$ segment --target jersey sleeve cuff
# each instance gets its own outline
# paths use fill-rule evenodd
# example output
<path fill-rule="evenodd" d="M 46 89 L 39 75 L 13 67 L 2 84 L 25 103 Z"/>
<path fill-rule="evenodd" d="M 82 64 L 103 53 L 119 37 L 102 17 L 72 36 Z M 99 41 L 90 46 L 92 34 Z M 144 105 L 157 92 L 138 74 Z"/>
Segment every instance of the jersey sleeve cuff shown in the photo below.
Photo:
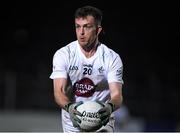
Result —
<path fill-rule="evenodd" d="M 67 74 L 62 72 L 52 72 L 52 74 L 50 76 L 51 79 L 60 78 L 67 78 Z"/>
<path fill-rule="evenodd" d="M 123 80 L 119 80 L 115 79 L 114 80 L 112 79 L 107 81 L 109 82 L 107 83 L 117 82 L 123 84 L 124 84 L 124 81 Z"/>

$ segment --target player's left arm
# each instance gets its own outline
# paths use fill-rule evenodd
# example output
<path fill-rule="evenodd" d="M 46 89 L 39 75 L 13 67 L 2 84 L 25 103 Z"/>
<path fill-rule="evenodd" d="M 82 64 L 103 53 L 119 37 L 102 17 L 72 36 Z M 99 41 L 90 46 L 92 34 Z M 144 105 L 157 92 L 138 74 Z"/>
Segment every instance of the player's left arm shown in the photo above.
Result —
<path fill-rule="evenodd" d="M 122 84 L 118 82 L 111 82 L 110 84 L 109 82 L 110 96 L 110 101 L 106 102 L 108 103 L 103 103 L 98 101 L 98 103 L 99 103 L 104 107 L 102 108 L 98 111 L 101 121 L 101 124 L 104 125 L 106 125 L 108 123 L 111 113 L 115 111 L 115 110 L 119 108 L 122 103 L 123 98 L 122 93 Z"/>
<path fill-rule="evenodd" d="M 106 103 L 104 103 L 104 107 L 98 111 L 100 115 L 101 120 L 103 125 L 106 125 L 109 120 L 111 113 L 118 109 L 121 105 L 123 100 L 122 90 L 123 78 L 122 80 L 123 72 L 123 65 L 120 56 L 117 54 L 112 54 L 112 55 L 109 61 L 109 68 L 107 76 L 108 85 L 109 85 L 110 94 L 110 98 L 108 102 Z"/>
<path fill-rule="evenodd" d="M 119 55 L 117 54 L 112 54 L 112 59 L 111 57 L 109 68 L 108 79 L 110 94 L 110 99 L 109 103 L 112 103 L 113 108 L 113 112 L 114 111 L 120 107 L 123 101 L 122 86 L 124 82 L 123 81 L 123 64 L 121 59 Z"/>
<path fill-rule="evenodd" d="M 111 98 L 109 102 L 110 103 L 112 103 L 114 107 L 113 111 L 117 110 L 121 105 L 123 101 L 122 88 L 122 83 L 116 82 L 111 82 L 113 83 L 109 83 L 110 94 L 110 98 Z"/>

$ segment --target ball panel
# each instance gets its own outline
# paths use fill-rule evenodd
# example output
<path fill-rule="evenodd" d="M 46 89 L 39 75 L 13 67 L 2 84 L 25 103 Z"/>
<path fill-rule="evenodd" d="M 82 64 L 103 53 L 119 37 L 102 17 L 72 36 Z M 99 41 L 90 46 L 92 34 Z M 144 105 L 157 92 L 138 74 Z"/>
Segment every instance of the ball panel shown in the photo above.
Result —
<path fill-rule="evenodd" d="M 78 105 L 77 109 L 81 114 L 82 112 L 82 117 L 78 116 L 81 120 L 80 128 L 83 130 L 90 131 L 96 130 L 100 128 L 101 126 L 101 121 L 99 117 L 98 110 L 102 108 L 102 107 L 103 106 L 98 103 L 94 101 L 89 101 L 85 102 L 79 106 Z"/>

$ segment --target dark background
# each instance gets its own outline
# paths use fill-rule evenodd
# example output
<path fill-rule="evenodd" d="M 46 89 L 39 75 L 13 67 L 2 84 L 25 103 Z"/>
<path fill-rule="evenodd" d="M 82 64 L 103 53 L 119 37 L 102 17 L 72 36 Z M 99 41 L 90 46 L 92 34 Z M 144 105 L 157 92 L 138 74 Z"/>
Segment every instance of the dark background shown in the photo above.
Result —
<path fill-rule="evenodd" d="M 179 50 L 176 45 L 179 44 L 179 10 L 176 1 L 167 2 L 161 1 L 130 1 L 73 1 L 69 1 L 27 2 L 18 1 L 12 3 L 7 2 L 1 3 L 1 25 L 0 60 L 0 110 L 22 110 L 26 109 L 41 110 L 47 110 L 52 111 L 57 110 L 57 106 L 54 102 L 52 80 L 49 79 L 52 68 L 52 58 L 56 50 L 70 42 L 75 40 L 74 17 L 74 13 L 77 8 L 86 5 L 96 6 L 102 10 L 104 15 L 102 25 L 105 33 L 100 35 L 100 40 L 108 46 L 120 54 L 124 65 L 124 81 L 125 83 L 123 87 L 124 103 L 128 108 L 132 117 L 142 117 L 155 131 L 160 130 L 172 130 L 176 127 L 180 120 L 180 109 L 179 64 Z"/>

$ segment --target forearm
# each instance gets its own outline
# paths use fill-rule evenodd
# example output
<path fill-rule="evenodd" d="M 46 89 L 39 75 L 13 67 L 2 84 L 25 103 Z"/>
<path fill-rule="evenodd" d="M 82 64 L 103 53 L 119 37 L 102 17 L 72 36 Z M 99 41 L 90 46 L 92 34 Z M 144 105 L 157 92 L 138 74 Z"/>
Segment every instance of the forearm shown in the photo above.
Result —
<path fill-rule="evenodd" d="M 67 86 L 67 80 L 62 78 L 58 79 L 55 79 L 54 82 L 54 95 L 55 101 L 61 108 L 65 108 L 63 107 L 70 102 L 69 98 L 67 97 L 65 93 L 65 89 Z"/>
<path fill-rule="evenodd" d="M 123 101 L 122 90 L 122 84 L 118 83 L 111 83 L 109 84 L 110 90 L 110 94 L 111 98 L 109 102 L 113 104 L 114 106 L 114 111 L 118 109 L 118 107 L 119 109 Z"/>
<path fill-rule="evenodd" d="M 119 109 L 122 104 L 123 100 L 123 96 L 122 95 L 120 96 L 116 98 L 117 97 L 112 97 L 110 101 L 109 102 L 113 104 L 114 104 L 114 111 L 118 109 L 118 107 Z"/>
<path fill-rule="evenodd" d="M 69 103 L 70 103 L 70 101 L 68 97 L 64 94 L 56 92 L 54 93 L 55 101 L 57 104 L 59 106 L 64 109 L 65 105 Z"/>

